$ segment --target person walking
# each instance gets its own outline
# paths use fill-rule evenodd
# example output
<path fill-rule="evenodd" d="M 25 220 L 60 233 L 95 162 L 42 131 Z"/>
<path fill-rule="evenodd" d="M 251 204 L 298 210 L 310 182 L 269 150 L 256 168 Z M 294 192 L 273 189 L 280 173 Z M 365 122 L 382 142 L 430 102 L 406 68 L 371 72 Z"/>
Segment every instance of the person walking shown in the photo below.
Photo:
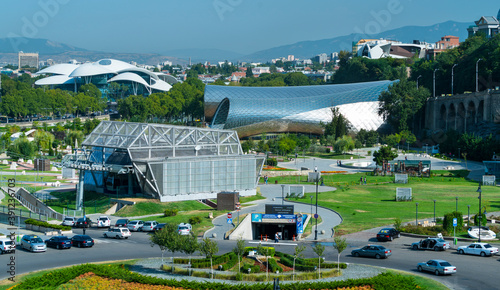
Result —
<path fill-rule="evenodd" d="M 266 185 L 268 184 L 268 176 L 266 176 L 268 175 L 264 176 L 264 180 Z"/>
<path fill-rule="evenodd" d="M 364 180 L 364 185 L 368 184 L 367 183 L 366 177 L 364 177 L 363 182 Z"/>
<path fill-rule="evenodd" d="M 279 236 L 277 231 L 275 234 L 275 243 L 279 243 Z"/>
<path fill-rule="evenodd" d="M 335 230 L 333 226 L 331 229 L 332 233 L 331 237 L 333 238 L 335 233 Z"/>
<path fill-rule="evenodd" d="M 363 183 L 363 177 L 360 177 L 360 185 L 364 184 Z"/>

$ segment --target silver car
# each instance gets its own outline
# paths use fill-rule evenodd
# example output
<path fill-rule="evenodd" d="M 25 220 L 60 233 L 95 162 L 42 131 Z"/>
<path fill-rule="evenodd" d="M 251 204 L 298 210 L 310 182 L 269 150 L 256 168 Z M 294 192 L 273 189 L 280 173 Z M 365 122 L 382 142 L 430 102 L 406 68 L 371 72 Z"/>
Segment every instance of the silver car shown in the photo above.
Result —
<path fill-rule="evenodd" d="M 132 221 L 127 224 L 127 228 L 131 231 L 141 231 L 144 224 L 144 222 L 140 220 L 135 220 L 133 221 Z"/>
<path fill-rule="evenodd" d="M 76 222 L 76 218 L 74 217 L 65 217 L 62 223 L 62 225 L 67 226 L 74 226 Z"/>
<path fill-rule="evenodd" d="M 425 271 L 435 273 L 435 275 L 450 275 L 456 273 L 456 267 L 451 265 L 450 263 L 444 260 L 428 260 L 430 261 L 419 263 L 418 262 L 417 268 L 419 272 Z"/>
<path fill-rule="evenodd" d="M 34 235 L 24 235 L 21 240 L 21 247 L 28 250 L 32 252 L 45 252 L 47 249 L 45 242 L 38 236 Z"/>
<path fill-rule="evenodd" d="M 156 227 L 159 224 L 155 221 L 148 221 L 144 222 L 144 223 L 142 227 L 142 231 L 154 231 Z"/>
<path fill-rule="evenodd" d="M 450 243 L 440 238 L 426 238 L 428 239 L 421 240 L 418 242 L 412 243 L 411 249 L 415 250 L 431 250 L 438 251 L 443 250 L 443 251 L 450 248 Z"/>

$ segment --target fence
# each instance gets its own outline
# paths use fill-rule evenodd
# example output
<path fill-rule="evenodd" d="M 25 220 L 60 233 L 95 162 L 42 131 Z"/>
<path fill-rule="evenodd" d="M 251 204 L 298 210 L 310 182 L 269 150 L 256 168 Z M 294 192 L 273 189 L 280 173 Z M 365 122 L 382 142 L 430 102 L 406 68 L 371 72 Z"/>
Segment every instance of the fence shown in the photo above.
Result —
<path fill-rule="evenodd" d="M 21 209 L 16 209 L 12 211 L 9 211 L 9 208 L 5 206 L 0 206 L 0 223 L 9 224 L 9 219 L 7 218 L 12 217 L 12 212 L 16 218 L 16 225 L 17 223 L 17 217 L 21 217 L 21 221 L 23 224 L 25 220 L 30 218 L 44 221 L 48 221 L 48 217 L 47 216 L 40 213 L 33 213 L 33 212 Z"/>
<path fill-rule="evenodd" d="M 46 205 L 40 200 L 32 194 L 25 188 L 17 188 L 14 196 L 21 204 L 32 212 L 36 215 L 44 215 L 46 220 L 50 218 L 62 221 L 64 217 L 63 215 L 55 211 L 51 208 Z M 1 188 L 8 196 L 8 189 L 3 187 Z"/>

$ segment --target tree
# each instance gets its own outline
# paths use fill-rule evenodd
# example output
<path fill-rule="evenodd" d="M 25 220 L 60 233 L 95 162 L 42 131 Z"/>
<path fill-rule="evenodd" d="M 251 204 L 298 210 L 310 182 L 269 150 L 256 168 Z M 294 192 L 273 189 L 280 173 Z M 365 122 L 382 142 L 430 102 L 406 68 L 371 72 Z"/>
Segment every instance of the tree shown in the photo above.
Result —
<path fill-rule="evenodd" d="M 342 252 L 346 249 L 348 244 L 346 241 L 346 239 L 339 236 L 335 236 L 334 239 L 333 247 L 337 250 L 338 254 L 338 270 L 340 273 L 340 256 Z"/>
<path fill-rule="evenodd" d="M 269 254 L 269 248 L 271 247 L 264 247 L 260 242 L 257 248 L 257 249 L 257 250 L 259 254 L 265 254 L 266 260 L 266 280 L 268 280 L 269 272 L 268 270 L 269 262 L 268 258 Z"/>
<path fill-rule="evenodd" d="M 158 245 L 161 251 L 162 255 L 162 266 L 164 261 L 163 256 L 164 258 L 164 253 L 167 249 L 167 241 L 170 237 L 170 234 L 165 230 L 161 230 L 153 233 L 150 237 L 150 243 L 151 247 L 154 247 L 154 245 Z"/>
<path fill-rule="evenodd" d="M 233 252 L 238 255 L 238 270 L 240 273 L 240 267 L 241 269 L 240 262 L 240 257 L 244 254 L 245 250 L 245 241 L 241 238 L 240 237 L 237 241 L 236 245 L 233 249 Z"/>
<path fill-rule="evenodd" d="M 351 126 L 348 121 L 346 117 L 341 114 L 338 108 L 334 107 L 335 108 L 331 108 L 331 110 L 332 118 L 330 122 L 326 124 L 324 124 L 325 129 L 324 134 L 326 136 L 330 136 L 330 135 L 334 136 L 335 140 L 347 134 Z"/>
<path fill-rule="evenodd" d="M 294 256 L 293 265 L 293 281 L 295 277 L 295 262 L 297 258 L 302 258 L 304 257 L 303 252 L 305 251 L 306 247 L 306 246 L 302 244 L 295 247 L 294 252 L 293 258 Z"/>
<path fill-rule="evenodd" d="M 402 80 L 397 83 L 390 85 L 387 91 L 382 92 L 379 97 L 380 106 L 379 109 L 378 114 L 392 126 L 395 131 L 398 132 L 411 129 L 415 115 L 422 109 L 426 101 L 430 96 L 429 91 L 424 87 L 416 88 L 416 83 L 411 81 Z"/>
<path fill-rule="evenodd" d="M 318 255 L 318 279 L 320 279 L 320 274 L 321 276 L 320 270 L 321 266 L 321 257 L 323 254 L 325 250 L 325 246 L 319 243 L 316 243 L 312 248 L 315 254 Z"/>
<path fill-rule="evenodd" d="M 199 251 L 207 257 L 205 258 L 210 258 L 211 272 L 212 280 L 213 278 L 213 266 L 212 261 L 213 257 L 219 250 L 217 242 L 215 241 L 210 240 L 209 238 L 205 238 L 200 245 Z"/>
<path fill-rule="evenodd" d="M 80 144 L 81 146 L 84 136 L 83 132 L 78 130 L 70 130 L 67 134 L 64 141 L 65 141 L 66 144 L 74 148 L 75 148 L 76 142 L 77 141 L 79 146 Z"/>
<path fill-rule="evenodd" d="M 184 236 L 180 236 L 180 251 L 183 253 L 187 254 L 189 258 L 189 265 L 191 265 L 191 255 L 199 249 L 199 244 L 197 239 L 196 236 L 192 235 L 182 235 Z"/>
<path fill-rule="evenodd" d="M 54 141 L 54 135 L 49 132 L 41 130 L 37 130 L 34 135 L 34 141 L 37 147 L 43 149 L 47 150 L 51 148 Z"/>
<path fill-rule="evenodd" d="M 30 141 L 24 136 L 22 136 L 14 141 L 9 147 L 7 153 L 8 156 L 14 159 L 23 158 L 30 159 L 35 156 L 35 154 L 38 148 L 37 147 L 34 143 Z"/>
<path fill-rule="evenodd" d="M 300 72 L 294 72 L 287 74 L 287 75 L 284 79 L 285 84 L 288 86 L 305 86 L 311 84 L 309 83 L 309 79 L 307 76 Z"/>
<path fill-rule="evenodd" d="M 380 166 L 382 165 L 384 161 L 390 161 L 396 158 L 398 155 L 396 152 L 392 151 L 392 148 L 388 146 L 381 146 L 379 150 L 380 151 L 376 151 L 373 153 L 374 159 L 373 159 L 379 167 Z"/>
<path fill-rule="evenodd" d="M 246 72 L 246 78 L 250 78 L 254 77 L 252 70 L 252 67 L 247 67 Z"/>
<path fill-rule="evenodd" d="M 181 245 L 180 236 L 177 232 L 175 226 L 172 224 L 166 224 L 166 226 L 159 232 L 165 232 L 166 238 L 164 241 L 164 244 L 167 250 L 172 253 L 172 272 L 174 272 L 174 253 L 180 250 L 181 249 Z"/>

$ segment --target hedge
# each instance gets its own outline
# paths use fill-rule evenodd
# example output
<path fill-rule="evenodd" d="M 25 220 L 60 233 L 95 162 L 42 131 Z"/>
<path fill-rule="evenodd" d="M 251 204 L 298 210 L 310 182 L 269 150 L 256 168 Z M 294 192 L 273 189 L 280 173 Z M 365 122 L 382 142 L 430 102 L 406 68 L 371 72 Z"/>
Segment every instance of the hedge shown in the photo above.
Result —
<path fill-rule="evenodd" d="M 14 287 L 15 290 L 30 289 L 54 289 L 85 273 L 92 272 L 99 276 L 114 279 L 121 279 L 128 282 L 133 282 L 152 285 L 163 285 L 176 288 L 199 290 L 210 289 L 233 290 L 261 290 L 270 289 L 270 283 L 265 283 L 239 284 L 217 283 L 208 281 L 200 282 L 183 280 L 179 281 L 172 279 L 163 279 L 155 277 L 141 275 L 130 271 L 123 265 L 102 265 L 84 264 L 50 272 L 36 277 L 29 278 Z M 314 281 L 308 282 L 286 283 L 280 285 L 280 289 L 287 290 L 310 289 L 330 289 L 356 287 L 361 286 L 370 285 L 375 289 L 413 289 L 420 288 L 413 277 L 389 273 L 383 273 L 371 278 L 355 279 L 351 279 L 344 281 L 322 282 Z"/>
<path fill-rule="evenodd" d="M 276 158 L 267 158 L 266 161 L 266 165 L 271 166 L 277 166 L 278 164 L 278 162 Z"/>
<path fill-rule="evenodd" d="M 268 258 L 267 263 L 268 261 L 268 268 L 272 273 L 276 273 L 274 272 L 279 271 L 279 273 L 283 273 L 283 268 L 280 266 L 278 264 L 274 258 Z"/>
<path fill-rule="evenodd" d="M 299 271 L 314 271 L 318 264 L 318 258 L 310 258 L 306 259 L 298 258 L 295 261 L 295 269 Z M 280 262 L 284 265 L 289 267 L 293 267 L 293 256 L 285 253 L 277 252 L 276 256 L 280 257 Z M 321 268 L 328 269 L 332 269 L 338 267 L 337 263 L 327 263 L 320 259 Z M 340 263 L 340 268 L 344 269 L 348 266 L 344 263 Z"/>
<path fill-rule="evenodd" d="M 273 257 L 274 257 L 276 252 L 274 247 L 262 247 L 268 249 L 268 256 Z M 248 256 L 249 252 L 250 251 L 255 250 L 253 251 L 257 251 L 257 247 L 245 247 L 245 251 L 244 256 Z M 260 253 L 258 254 L 265 255 L 265 253 L 264 253 Z"/>
<path fill-rule="evenodd" d="M 49 223 L 33 219 L 30 218 L 30 219 L 25 220 L 25 224 L 30 224 L 36 226 L 43 226 L 41 227 L 51 228 L 64 231 L 68 231 L 72 229 L 71 227 L 67 226 L 58 225 L 50 224 Z"/>
<path fill-rule="evenodd" d="M 234 267 L 238 262 L 238 257 L 234 252 L 230 252 L 229 255 L 230 258 L 229 261 L 224 264 L 222 270 L 228 270 Z"/>
<path fill-rule="evenodd" d="M 204 258 L 202 259 L 192 259 L 191 262 L 191 266 L 194 268 L 210 268 L 211 264 L 210 259 L 208 258 Z M 214 256 L 212 259 L 212 265 L 217 265 L 227 263 L 229 262 L 231 258 L 231 254 L 235 256 L 235 254 L 231 252 L 223 255 L 218 256 Z M 176 258 L 175 260 L 174 258 L 174 263 L 183 264 L 187 264 L 189 263 L 189 259 L 185 258 Z"/>
<path fill-rule="evenodd" d="M 260 267 L 261 266 L 257 265 L 244 264 L 240 269 L 241 273 L 248 274 L 248 269 L 250 269 L 250 273 L 260 273 Z"/>

